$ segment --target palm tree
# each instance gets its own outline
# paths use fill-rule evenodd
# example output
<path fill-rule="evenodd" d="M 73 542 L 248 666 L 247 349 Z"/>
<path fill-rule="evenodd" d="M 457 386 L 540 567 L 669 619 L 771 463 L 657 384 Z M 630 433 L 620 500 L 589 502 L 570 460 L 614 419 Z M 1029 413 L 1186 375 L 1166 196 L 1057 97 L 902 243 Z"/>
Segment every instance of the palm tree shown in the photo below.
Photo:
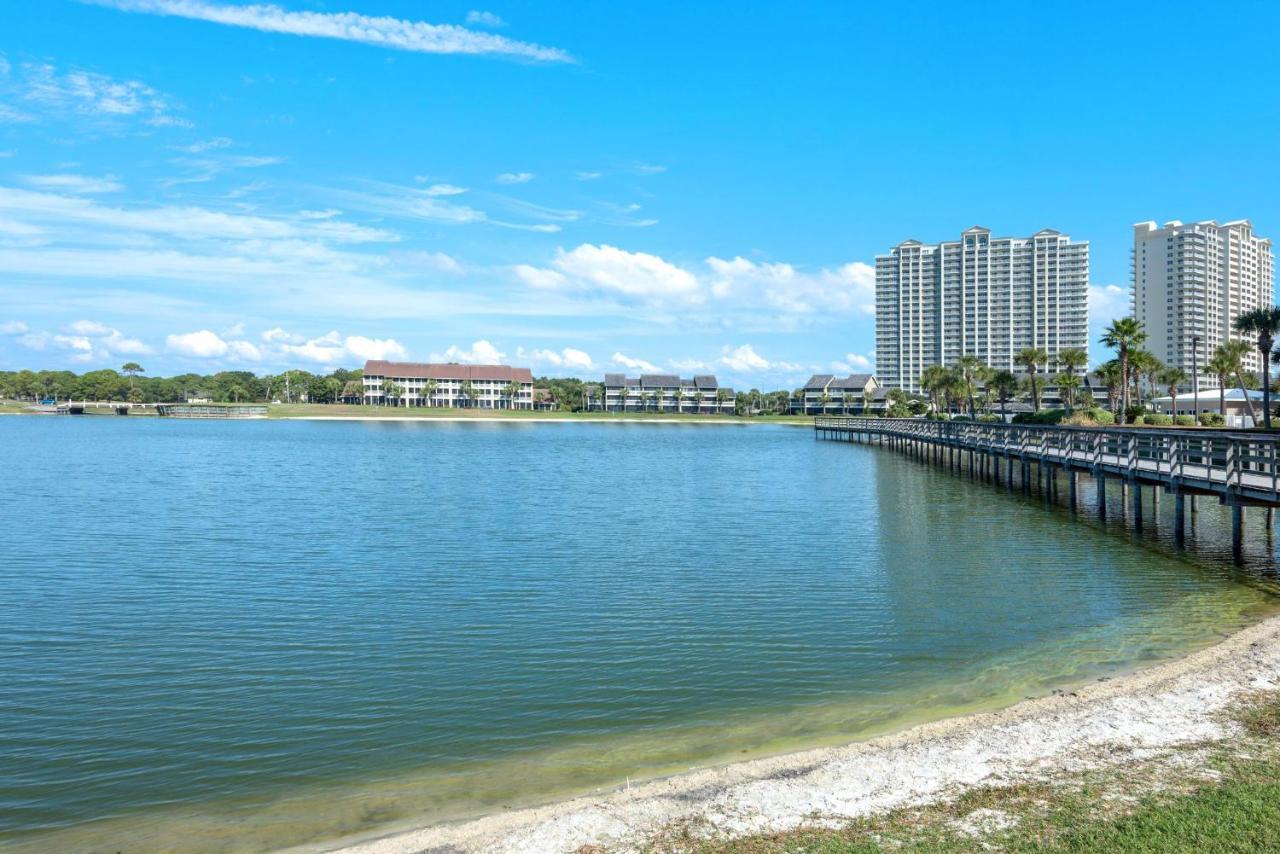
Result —
<path fill-rule="evenodd" d="M 1013 372 L 1006 370 L 1001 370 L 993 373 L 990 378 L 989 383 L 996 390 L 1001 407 L 1001 420 L 1006 421 L 1006 405 L 1017 391 L 1018 379 Z"/>
<path fill-rule="evenodd" d="M 1256 345 L 1261 357 L 1263 376 L 1262 388 L 1264 399 L 1264 425 L 1266 429 L 1271 429 L 1270 384 L 1270 372 L 1269 367 L 1276 336 L 1280 333 L 1280 307 L 1273 306 L 1246 312 L 1237 317 L 1235 323 L 1236 330 L 1242 333 L 1256 335 Z"/>
<path fill-rule="evenodd" d="M 136 375 L 140 373 L 145 373 L 145 369 L 138 363 L 131 361 L 124 364 L 121 369 L 122 372 L 130 377 L 131 390 L 136 386 Z"/>
<path fill-rule="evenodd" d="M 1086 368 L 1088 361 L 1087 352 L 1081 348 L 1068 348 L 1060 351 L 1057 356 L 1057 361 L 1065 376 L 1070 377 L 1076 376 L 1076 372 Z M 1074 400 L 1066 407 L 1069 413 L 1073 409 Z M 1073 389 L 1079 387 L 1079 383 L 1072 383 L 1068 380 Z M 1059 377 L 1059 388 L 1063 388 Z"/>
<path fill-rule="evenodd" d="M 1223 352 L 1221 346 L 1214 351 L 1204 368 L 1217 379 L 1220 401 L 1220 413 L 1225 416 L 1225 386 L 1234 372 L 1234 368 L 1229 354 Z"/>
<path fill-rule="evenodd" d="M 957 360 L 956 365 L 961 385 L 969 404 L 970 417 L 976 419 L 977 415 L 976 409 L 975 390 L 977 383 L 986 379 L 991 371 L 982 360 L 975 355 L 964 355 Z"/>
<path fill-rule="evenodd" d="M 468 380 L 464 380 L 459 383 L 459 396 L 466 400 L 462 408 L 470 408 L 473 400 L 474 390 L 473 384 Z"/>
<path fill-rule="evenodd" d="M 1145 405 L 1150 398 L 1154 396 L 1159 373 L 1164 367 L 1163 363 L 1150 351 L 1143 349 L 1130 352 L 1130 370 L 1136 398 L 1138 403 Z M 1147 382 L 1145 394 L 1142 387 L 1142 380 L 1145 376 Z"/>
<path fill-rule="evenodd" d="M 434 405 L 435 397 L 438 386 L 437 380 L 433 379 L 428 379 L 424 384 L 423 389 L 426 403 L 423 405 L 430 407 Z"/>
<path fill-rule="evenodd" d="M 395 402 L 401 394 L 401 387 L 396 383 L 392 381 L 384 381 L 383 386 L 384 404 L 394 406 L 399 404 Z M 391 404 L 386 402 L 391 400 Z"/>
<path fill-rule="evenodd" d="M 825 391 L 821 396 L 820 400 L 821 408 L 821 414 L 826 414 L 827 408 L 831 401 L 831 395 Z"/>
<path fill-rule="evenodd" d="M 519 391 L 519 386 L 514 382 L 510 382 L 503 387 L 501 393 L 507 402 L 507 409 L 514 409 L 514 399 Z"/>
<path fill-rule="evenodd" d="M 1166 367 L 1160 372 L 1159 379 L 1169 393 L 1171 412 L 1176 413 L 1176 402 L 1179 386 L 1189 380 L 1186 372 L 1176 367 Z"/>
<path fill-rule="evenodd" d="M 1244 399 L 1251 419 L 1256 426 L 1256 413 L 1246 386 L 1243 364 L 1244 357 L 1252 353 L 1252 347 L 1246 342 L 1239 340 L 1227 340 L 1215 350 L 1214 359 L 1221 355 L 1229 369 L 1229 373 L 1235 377 Z"/>
<path fill-rule="evenodd" d="M 1033 408 L 1037 413 L 1040 409 L 1040 391 L 1037 379 L 1038 366 L 1047 363 L 1049 354 L 1042 348 L 1031 347 L 1020 350 L 1015 356 L 1014 363 L 1026 367 L 1029 377 Z"/>
<path fill-rule="evenodd" d="M 619 397 L 620 411 L 625 413 L 628 399 L 630 395 L 630 388 L 625 385 L 620 389 Z"/>
<path fill-rule="evenodd" d="M 723 388 L 717 388 L 716 394 L 717 410 L 717 414 L 722 414 L 723 412 L 724 405 L 728 398 L 728 391 Z M 847 413 L 847 405 L 846 407 L 846 415 Z"/>
<path fill-rule="evenodd" d="M 1055 376 L 1055 381 L 1059 390 L 1060 398 L 1067 412 L 1071 412 L 1074 406 L 1076 391 L 1082 383 L 1082 379 L 1074 373 L 1063 372 Z"/>
<path fill-rule="evenodd" d="M 1124 424 L 1129 403 L 1128 388 L 1127 384 L 1130 374 L 1130 351 L 1139 347 L 1147 340 L 1147 334 L 1138 320 L 1132 316 L 1113 320 L 1100 339 L 1100 343 L 1117 351 L 1120 366 L 1122 386 L 1121 409 L 1117 423 Z"/>
<path fill-rule="evenodd" d="M 869 389 L 864 389 L 862 396 L 863 407 L 862 410 L 862 414 L 865 415 L 869 412 L 874 399 L 874 392 Z"/>
<path fill-rule="evenodd" d="M 1108 404 L 1113 412 L 1118 411 L 1124 383 L 1123 378 L 1123 372 L 1118 359 L 1113 359 L 1098 366 L 1096 374 L 1104 384 L 1107 390 Z"/>
<path fill-rule="evenodd" d="M 932 365 L 925 368 L 921 373 L 919 382 L 922 389 L 930 395 L 931 402 L 935 411 L 941 411 L 941 394 L 950 375 L 949 371 L 941 365 Z"/>
<path fill-rule="evenodd" d="M 681 388 L 677 388 L 674 393 L 674 399 L 678 415 L 682 413 L 682 404 L 684 396 L 683 390 Z"/>

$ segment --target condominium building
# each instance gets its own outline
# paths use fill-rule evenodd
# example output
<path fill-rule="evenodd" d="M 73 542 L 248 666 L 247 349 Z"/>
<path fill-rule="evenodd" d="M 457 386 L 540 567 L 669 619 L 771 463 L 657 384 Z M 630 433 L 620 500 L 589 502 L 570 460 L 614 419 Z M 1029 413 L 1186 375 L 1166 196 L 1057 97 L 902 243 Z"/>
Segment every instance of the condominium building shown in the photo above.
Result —
<path fill-rule="evenodd" d="M 1193 370 L 1192 354 L 1198 344 L 1198 367 L 1202 386 L 1209 381 L 1203 366 L 1216 347 L 1229 339 L 1245 337 L 1234 331 L 1234 321 L 1244 312 L 1273 305 L 1274 269 L 1271 240 L 1256 236 L 1248 219 L 1219 224 L 1212 220 L 1185 224 L 1175 220 L 1158 227 L 1152 220 L 1134 225 L 1132 312 L 1147 332 L 1146 348 L 1168 365 L 1180 368 L 1190 376 Z M 1245 366 L 1250 371 L 1261 370 L 1260 355 L 1254 350 L 1247 356 Z"/>
<path fill-rule="evenodd" d="M 643 411 L 705 413 L 731 413 L 735 411 L 736 396 L 733 389 L 720 387 L 715 375 L 700 375 L 684 380 L 675 375 L 647 374 L 632 379 L 622 374 L 605 374 L 603 386 L 603 396 L 592 399 L 592 408 L 618 412 Z"/>
<path fill-rule="evenodd" d="M 846 413 L 850 411 L 862 412 L 864 408 L 875 409 L 876 391 L 881 387 L 875 376 L 868 374 L 855 374 L 842 378 L 828 374 L 812 375 L 798 394 L 791 399 L 791 412 L 799 414 L 812 414 L 830 412 Z M 871 406 L 867 407 L 868 396 L 871 400 Z M 883 401 L 883 394 L 878 400 Z"/>
<path fill-rule="evenodd" d="M 1014 370 L 1016 353 L 1026 348 L 1043 348 L 1052 367 L 1060 350 L 1088 347 L 1087 304 L 1089 245 L 1047 228 L 1028 238 L 993 238 L 989 229 L 975 226 L 963 232 L 959 240 L 932 244 L 908 240 L 876 258 L 876 368 L 882 385 L 918 394 L 921 371 L 932 365 L 952 365 L 963 355 L 975 355 L 995 370 Z"/>
<path fill-rule="evenodd" d="M 492 409 L 533 409 L 533 378 L 529 369 L 498 365 L 431 364 L 371 360 L 366 362 L 363 373 L 363 402 L 368 405 L 429 406 Z"/>

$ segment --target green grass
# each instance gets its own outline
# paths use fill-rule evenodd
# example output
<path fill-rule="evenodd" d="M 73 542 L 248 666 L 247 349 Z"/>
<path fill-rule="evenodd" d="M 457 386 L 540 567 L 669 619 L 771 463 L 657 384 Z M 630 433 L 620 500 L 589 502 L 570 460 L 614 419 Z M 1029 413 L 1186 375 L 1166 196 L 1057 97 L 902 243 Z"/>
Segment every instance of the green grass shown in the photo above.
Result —
<path fill-rule="evenodd" d="M 988 850 L 1025 854 L 1033 852 L 1126 852 L 1136 854 L 1163 852 L 1235 852 L 1280 851 L 1280 693 L 1261 694 L 1235 711 L 1243 733 L 1229 742 L 1183 746 L 1154 759 L 1121 763 L 1079 774 L 1065 774 L 1043 781 L 973 788 L 942 802 L 853 820 L 835 829 L 813 827 L 728 841 L 708 841 L 698 825 L 672 826 L 651 848 L 652 852 L 696 852 L 700 854 L 860 854 L 867 852 L 966 852 Z M 975 815 L 1001 816 L 1003 825 L 990 826 L 976 835 L 972 828 Z"/>
<path fill-rule="evenodd" d="M 734 423 L 750 423 L 754 422 L 812 424 L 812 416 L 762 416 L 747 418 L 729 415 L 685 414 L 648 412 L 617 413 L 470 409 L 364 406 L 336 404 L 269 404 L 269 414 L 271 418 L 312 417 L 316 416 L 377 418 L 384 417 L 411 418 L 498 418 L 515 420 L 546 419 L 550 418 L 591 421 L 635 421 L 676 420 L 694 422 L 716 421 Z"/>

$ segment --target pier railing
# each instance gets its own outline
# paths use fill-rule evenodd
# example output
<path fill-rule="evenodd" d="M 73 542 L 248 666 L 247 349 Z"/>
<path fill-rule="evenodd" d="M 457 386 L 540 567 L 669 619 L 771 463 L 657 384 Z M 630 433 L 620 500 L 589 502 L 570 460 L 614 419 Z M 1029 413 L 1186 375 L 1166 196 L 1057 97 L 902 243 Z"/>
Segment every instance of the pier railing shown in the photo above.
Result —
<path fill-rule="evenodd" d="M 1023 459 L 1178 488 L 1182 487 L 1274 505 L 1280 503 L 1280 436 L 1191 428 L 1179 429 L 1026 425 L 962 421 L 826 416 L 815 418 L 815 431 L 824 438 L 888 437 L 1003 457 Z"/>

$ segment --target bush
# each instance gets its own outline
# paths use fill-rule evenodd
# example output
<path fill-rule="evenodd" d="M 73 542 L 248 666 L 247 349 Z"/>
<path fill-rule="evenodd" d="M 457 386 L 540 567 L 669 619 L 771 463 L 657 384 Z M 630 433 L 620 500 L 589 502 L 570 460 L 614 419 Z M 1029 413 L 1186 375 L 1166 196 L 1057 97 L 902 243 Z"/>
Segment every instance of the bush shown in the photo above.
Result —
<path fill-rule="evenodd" d="M 1131 416 L 1128 420 L 1128 426 L 1143 426 L 1146 422 L 1146 416 L 1138 414 L 1140 415 Z"/>
<path fill-rule="evenodd" d="M 984 423 L 999 423 L 1002 419 L 997 415 L 984 414 L 984 415 L 979 416 L 978 421 Z"/>
<path fill-rule="evenodd" d="M 1194 416 L 1184 414 L 1182 415 L 1177 415 L 1174 419 L 1174 423 L 1178 426 L 1196 426 L 1196 420 Z"/>
<path fill-rule="evenodd" d="M 1024 424 L 1055 425 L 1061 423 L 1067 415 L 1066 409 L 1055 409 L 1053 410 L 1044 410 L 1034 413 L 1020 413 L 1014 417 L 1013 423 Z"/>
<path fill-rule="evenodd" d="M 1143 417 L 1145 425 L 1154 426 L 1172 426 L 1174 422 L 1172 416 L 1162 413 L 1149 413 Z"/>
<path fill-rule="evenodd" d="M 1200 413 L 1199 420 L 1201 425 L 1207 427 L 1220 427 L 1225 425 L 1225 418 L 1221 413 L 1211 412 Z"/>
<path fill-rule="evenodd" d="M 1145 415 L 1147 411 L 1145 407 L 1141 405 L 1131 405 L 1125 409 L 1125 421 L 1128 423 L 1141 423 L 1135 420 Z"/>
<path fill-rule="evenodd" d="M 1098 425 L 1113 425 L 1115 422 L 1115 417 L 1113 413 L 1104 409 L 1095 407 L 1089 410 L 1089 415 Z"/>

